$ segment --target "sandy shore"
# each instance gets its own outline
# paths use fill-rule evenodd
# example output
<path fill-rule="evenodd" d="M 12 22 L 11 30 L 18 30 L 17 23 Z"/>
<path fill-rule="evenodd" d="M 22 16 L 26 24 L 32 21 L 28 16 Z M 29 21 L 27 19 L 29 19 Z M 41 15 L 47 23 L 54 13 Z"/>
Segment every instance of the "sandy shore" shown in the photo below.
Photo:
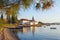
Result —
<path fill-rule="evenodd" d="M 7 28 L 3 28 L 0 33 L 0 40 L 19 40 L 17 36 L 11 31 L 9 31 L 11 30 Z"/>

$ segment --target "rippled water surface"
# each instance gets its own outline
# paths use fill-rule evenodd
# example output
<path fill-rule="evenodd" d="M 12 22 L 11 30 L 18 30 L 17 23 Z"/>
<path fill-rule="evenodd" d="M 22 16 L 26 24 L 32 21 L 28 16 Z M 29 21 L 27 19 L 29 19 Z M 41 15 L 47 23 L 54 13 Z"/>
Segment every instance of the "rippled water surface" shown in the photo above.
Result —
<path fill-rule="evenodd" d="M 36 27 L 25 27 L 17 32 L 17 36 L 22 40 L 60 40 L 60 25 L 50 25 L 52 26 L 48 26 Z M 49 29 L 51 28 L 57 28 L 55 29 Z"/>

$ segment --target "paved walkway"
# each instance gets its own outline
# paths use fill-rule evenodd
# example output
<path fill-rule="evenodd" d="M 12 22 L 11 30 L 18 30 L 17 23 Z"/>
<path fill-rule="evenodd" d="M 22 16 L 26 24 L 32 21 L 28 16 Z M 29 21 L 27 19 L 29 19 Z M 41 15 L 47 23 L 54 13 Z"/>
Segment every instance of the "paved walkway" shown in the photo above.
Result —
<path fill-rule="evenodd" d="M 1 31 L 0 36 L 0 40 L 19 40 L 16 35 L 11 32 L 10 29 L 6 28 L 5 28 Z"/>

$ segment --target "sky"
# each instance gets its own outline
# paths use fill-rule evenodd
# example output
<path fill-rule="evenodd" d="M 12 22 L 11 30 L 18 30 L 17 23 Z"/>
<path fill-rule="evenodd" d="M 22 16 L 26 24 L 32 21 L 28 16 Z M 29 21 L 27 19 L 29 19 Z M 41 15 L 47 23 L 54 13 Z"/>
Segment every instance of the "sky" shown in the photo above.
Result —
<path fill-rule="evenodd" d="M 31 20 L 33 16 L 36 21 L 40 21 L 46 23 L 47 23 L 60 22 L 60 0 L 54 0 L 54 6 L 47 10 L 42 10 L 44 11 L 40 10 L 42 9 L 36 10 L 34 5 L 31 5 L 30 8 L 26 10 L 21 8 L 19 11 L 18 18 L 19 19 L 23 18 L 30 19 Z"/>

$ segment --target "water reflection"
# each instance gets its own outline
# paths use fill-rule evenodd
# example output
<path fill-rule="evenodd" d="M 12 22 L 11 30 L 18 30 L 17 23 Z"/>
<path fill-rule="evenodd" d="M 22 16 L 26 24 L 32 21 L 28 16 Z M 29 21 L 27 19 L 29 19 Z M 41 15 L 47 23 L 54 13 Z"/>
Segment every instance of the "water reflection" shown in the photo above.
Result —
<path fill-rule="evenodd" d="M 24 33 L 28 33 L 30 30 L 34 35 L 35 30 L 35 26 L 31 26 L 33 27 L 23 27 L 22 29 L 18 29 L 18 31 Z"/>
<path fill-rule="evenodd" d="M 29 27 L 22 27 L 24 28 L 20 30 L 19 28 L 19 31 L 17 32 L 17 36 L 22 40 L 60 40 L 60 30 L 59 32 L 60 28 L 60 24 L 59 26 L 57 25 L 53 25 L 55 26 L 49 26 L 43 27 L 45 26 L 39 27 L 33 27 L 35 26 Z M 53 30 L 49 28 L 51 27 L 55 27 L 57 28 Z"/>
<path fill-rule="evenodd" d="M 28 28 L 24 27 L 26 28 L 23 28 L 23 33 L 27 33 L 28 32 Z"/>

